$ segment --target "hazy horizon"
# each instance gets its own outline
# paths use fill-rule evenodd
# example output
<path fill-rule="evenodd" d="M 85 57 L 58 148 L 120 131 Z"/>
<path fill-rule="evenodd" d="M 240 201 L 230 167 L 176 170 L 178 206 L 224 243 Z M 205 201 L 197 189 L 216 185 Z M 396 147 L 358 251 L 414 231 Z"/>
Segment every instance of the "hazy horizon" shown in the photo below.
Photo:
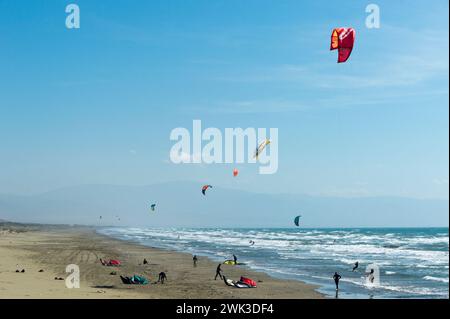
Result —
<path fill-rule="evenodd" d="M 10 195 L 0 194 L 0 218 L 15 221 L 26 222 L 83 224 L 97 226 L 185 227 L 259 227 L 293 227 L 293 218 L 297 215 L 302 215 L 302 227 L 320 228 L 389 227 L 448 227 L 449 200 L 420 199 L 386 196 L 348 198 L 344 197 L 317 196 L 294 194 L 266 194 L 221 187 L 215 184 L 204 197 L 201 192 L 201 184 L 194 182 L 167 182 L 165 183 L 142 186 L 110 185 L 87 185 L 68 187 L 33 195 Z M 152 203 L 156 203 L 156 210 L 151 212 L 150 207 Z"/>

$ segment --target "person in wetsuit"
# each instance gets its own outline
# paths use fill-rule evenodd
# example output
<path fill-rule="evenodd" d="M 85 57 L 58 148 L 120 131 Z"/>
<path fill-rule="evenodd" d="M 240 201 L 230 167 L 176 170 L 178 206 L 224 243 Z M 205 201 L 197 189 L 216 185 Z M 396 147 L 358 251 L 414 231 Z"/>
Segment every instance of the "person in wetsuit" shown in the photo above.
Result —
<path fill-rule="evenodd" d="M 237 264 L 237 258 L 233 253 L 233 259 L 235 264 Z"/>
<path fill-rule="evenodd" d="M 164 281 L 167 280 L 167 276 L 166 276 L 165 272 L 163 272 L 159 273 L 158 283 L 159 282 L 161 282 L 161 284 L 164 284 Z"/>
<path fill-rule="evenodd" d="M 373 283 L 375 278 L 374 273 L 374 269 L 370 269 L 372 270 L 370 272 L 366 274 L 368 278 L 368 280 L 372 283 Z"/>
<path fill-rule="evenodd" d="M 359 261 L 355 262 L 353 269 L 352 267 L 352 272 L 354 272 L 359 266 L 359 262 L 357 262 Z"/>
<path fill-rule="evenodd" d="M 216 274 L 214 280 L 216 280 L 219 275 L 220 279 L 223 279 L 221 272 L 222 272 L 221 268 L 221 264 L 219 264 L 216 269 Z"/>
<path fill-rule="evenodd" d="M 195 268 L 197 265 L 197 263 L 198 259 L 196 255 L 194 255 L 193 258 L 193 264 Z"/>
<path fill-rule="evenodd" d="M 335 280 L 336 290 L 340 289 L 339 288 L 339 280 L 341 279 L 341 275 L 339 275 L 336 271 L 335 274 L 333 276 L 334 282 Z"/>

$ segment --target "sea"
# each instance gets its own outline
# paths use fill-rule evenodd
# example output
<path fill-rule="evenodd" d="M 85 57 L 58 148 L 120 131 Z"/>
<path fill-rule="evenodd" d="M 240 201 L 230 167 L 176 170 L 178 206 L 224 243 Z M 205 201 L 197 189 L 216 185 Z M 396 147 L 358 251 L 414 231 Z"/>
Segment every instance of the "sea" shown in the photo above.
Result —
<path fill-rule="evenodd" d="M 301 281 L 317 285 L 318 291 L 331 298 L 373 299 L 436 299 L 449 298 L 449 228 L 350 228 L 346 229 L 260 228 L 138 228 L 108 227 L 97 229 L 99 233 L 119 239 L 137 242 L 144 245 L 205 256 L 219 262 L 232 258 L 233 253 L 237 259 L 251 269 L 264 272 L 276 278 Z M 336 271 L 342 276 L 337 294 L 332 276 Z M 368 274 L 373 268 L 376 280 L 370 282 Z M 359 267 L 352 271 L 355 262 L 359 262 Z"/>

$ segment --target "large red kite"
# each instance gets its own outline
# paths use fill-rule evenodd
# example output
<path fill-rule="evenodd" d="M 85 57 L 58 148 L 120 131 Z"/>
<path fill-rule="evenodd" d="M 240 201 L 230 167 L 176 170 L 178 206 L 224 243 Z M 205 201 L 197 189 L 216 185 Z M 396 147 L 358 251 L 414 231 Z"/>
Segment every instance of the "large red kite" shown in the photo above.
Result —
<path fill-rule="evenodd" d="M 333 30 L 331 37 L 331 43 L 330 50 L 338 49 L 338 63 L 346 62 L 352 51 L 354 45 L 355 37 L 355 30 L 352 28 L 337 28 Z"/>

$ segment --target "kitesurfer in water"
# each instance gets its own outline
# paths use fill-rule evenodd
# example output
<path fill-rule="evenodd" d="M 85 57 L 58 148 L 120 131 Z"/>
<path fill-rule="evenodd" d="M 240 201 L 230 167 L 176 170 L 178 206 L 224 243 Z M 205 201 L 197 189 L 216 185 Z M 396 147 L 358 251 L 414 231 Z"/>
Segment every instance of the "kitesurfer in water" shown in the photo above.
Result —
<path fill-rule="evenodd" d="M 214 280 L 216 280 L 219 275 L 220 279 L 223 279 L 221 272 L 222 272 L 221 268 L 221 264 L 219 264 L 216 269 L 216 274 Z"/>
<path fill-rule="evenodd" d="M 336 289 L 337 291 L 339 288 L 339 280 L 341 279 L 341 275 L 339 275 L 336 271 L 333 277 L 334 281 L 335 281 Z"/>
<path fill-rule="evenodd" d="M 374 273 L 374 269 L 371 269 L 369 273 L 366 273 L 368 280 L 372 283 L 373 283 L 375 278 Z"/>
<path fill-rule="evenodd" d="M 352 267 L 352 272 L 353 272 L 359 267 L 359 263 L 360 262 L 356 261 L 353 268 Z"/>

